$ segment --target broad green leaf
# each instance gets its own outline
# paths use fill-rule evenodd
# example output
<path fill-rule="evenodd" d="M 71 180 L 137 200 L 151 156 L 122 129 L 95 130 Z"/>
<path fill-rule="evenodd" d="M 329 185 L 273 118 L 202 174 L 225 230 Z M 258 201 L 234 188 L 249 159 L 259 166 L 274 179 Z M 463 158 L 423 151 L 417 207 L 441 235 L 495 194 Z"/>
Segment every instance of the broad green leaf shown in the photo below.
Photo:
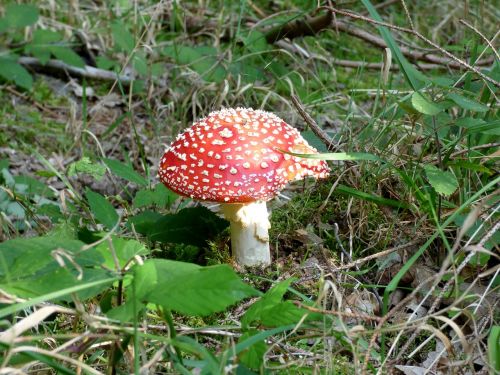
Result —
<path fill-rule="evenodd" d="M 104 260 L 103 265 L 109 269 L 115 269 L 116 267 L 115 261 L 119 262 L 118 265 L 122 270 L 129 262 L 129 261 L 137 255 L 143 256 L 148 254 L 149 252 L 145 245 L 135 240 L 121 238 L 116 236 L 112 236 L 111 244 L 107 241 L 103 242 L 96 247 L 96 251 L 100 253 Z"/>
<path fill-rule="evenodd" d="M 436 115 L 442 111 L 442 109 L 437 105 L 431 101 L 425 98 L 422 94 L 418 92 L 414 92 L 411 99 L 412 104 L 415 109 L 419 112 L 428 115 Z"/>
<path fill-rule="evenodd" d="M 80 251 L 85 244 L 79 241 L 55 236 L 48 236 L 23 239 L 10 240 L 0 244 L 0 288 L 23 298 L 31 298 L 56 291 L 61 289 L 109 278 L 112 274 L 99 267 L 104 259 L 92 249 L 80 253 Z M 90 288 L 80 294 L 83 299 L 100 292 L 104 286 L 97 288 Z"/>
<path fill-rule="evenodd" d="M 489 110 L 489 107 L 483 104 L 456 93 L 450 93 L 446 96 L 457 104 L 461 108 L 475 112 L 485 112 Z"/>
<path fill-rule="evenodd" d="M 157 206 L 162 208 L 169 207 L 179 196 L 167 188 L 162 184 L 160 183 L 155 186 L 154 190 L 146 189 L 138 191 L 136 195 L 133 200 L 133 206 L 136 208 L 140 208 L 150 206 Z"/>
<path fill-rule="evenodd" d="M 112 35 L 116 46 L 121 50 L 128 53 L 132 52 L 135 46 L 135 42 L 134 38 L 123 23 L 119 21 L 115 21 L 111 26 Z"/>
<path fill-rule="evenodd" d="M 0 58 L 0 65 L 1 67 L 0 72 L 0 76 L 6 80 L 14 83 L 18 86 L 28 90 L 32 88 L 33 82 L 32 76 L 30 74 L 25 68 L 16 62 L 9 59 Z"/>
<path fill-rule="evenodd" d="M 451 195 L 458 187 L 458 182 L 454 174 L 448 171 L 444 171 L 438 168 L 433 165 L 425 165 L 424 168 L 427 178 L 432 187 L 436 190 L 436 192 L 445 196 Z"/>
<path fill-rule="evenodd" d="M 154 223 L 150 224 L 145 233 L 141 232 L 140 233 L 147 235 L 150 240 L 168 243 L 182 243 L 201 247 L 205 246 L 207 241 L 213 238 L 228 226 L 228 222 L 214 214 L 213 212 L 202 206 L 181 209 L 178 213 L 165 215 Z M 137 231 L 141 230 L 136 227 Z"/>
<path fill-rule="evenodd" d="M 221 265 L 205 267 L 201 267 L 193 264 L 160 259 L 147 260 L 143 265 L 134 267 L 135 273 L 136 294 L 140 302 L 154 303 L 187 315 L 205 315 L 224 310 L 229 306 L 242 299 L 257 295 L 260 293 L 240 280 L 240 278 L 229 265 Z"/>
<path fill-rule="evenodd" d="M 5 7 L 6 13 L 6 19 L 9 27 L 14 28 L 20 28 L 32 25 L 36 23 L 39 17 L 39 12 L 37 7 L 32 5 L 24 4 L 19 4 L 11 3 Z"/>
<path fill-rule="evenodd" d="M 58 46 L 53 45 L 49 49 L 54 56 L 58 59 L 69 65 L 81 68 L 85 68 L 85 63 L 82 58 L 71 49 L 67 47 L 63 46 Z"/>
<path fill-rule="evenodd" d="M 87 189 L 86 194 L 87 199 L 91 210 L 97 221 L 101 223 L 109 229 L 111 229 L 118 223 L 119 216 L 114 208 L 111 203 L 107 201 L 105 197 L 100 194 Z"/>
<path fill-rule="evenodd" d="M 93 163 L 88 157 L 84 157 L 76 162 L 70 163 L 68 170 L 68 176 L 74 176 L 80 173 L 90 174 L 96 180 L 100 181 L 104 175 L 106 171 L 105 167 L 99 164 Z"/>
<path fill-rule="evenodd" d="M 133 169 L 133 167 L 117 160 L 105 158 L 103 161 L 110 170 L 116 175 L 126 180 L 143 186 L 148 184 L 147 180 Z"/>
<path fill-rule="evenodd" d="M 494 325 L 491 329 L 488 338 L 488 352 L 489 364 L 495 372 L 500 372 L 500 326 Z"/>
<path fill-rule="evenodd" d="M 134 226 L 134 230 L 142 234 L 146 235 L 150 231 L 151 227 L 157 223 L 157 222 L 163 218 L 163 215 L 155 211 L 147 210 L 143 212 L 134 216 L 128 218 L 127 225 L 131 228 L 132 224 Z"/>

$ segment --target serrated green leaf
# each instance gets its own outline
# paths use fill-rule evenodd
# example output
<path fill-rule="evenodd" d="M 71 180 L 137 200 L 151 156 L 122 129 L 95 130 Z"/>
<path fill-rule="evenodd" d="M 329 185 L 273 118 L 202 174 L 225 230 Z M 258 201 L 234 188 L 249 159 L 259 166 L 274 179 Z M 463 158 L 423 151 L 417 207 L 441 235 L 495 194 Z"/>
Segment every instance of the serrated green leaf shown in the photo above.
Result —
<path fill-rule="evenodd" d="M 103 161 L 110 170 L 116 175 L 126 180 L 143 186 L 148 184 L 148 181 L 142 176 L 134 170 L 131 166 L 117 160 L 105 158 Z"/>
<path fill-rule="evenodd" d="M 90 174 L 94 179 L 100 181 L 104 175 L 106 171 L 105 167 L 99 164 L 93 163 L 88 157 L 84 157 L 76 162 L 71 163 L 68 168 L 68 176 L 74 176 L 80 173 Z"/>
<path fill-rule="evenodd" d="M 112 35 L 116 46 L 123 51 L 130 53 L 132 52 L 135 46 L 135 41 L 133 36 L 128 30 L 124 24 L 119 21 L 115 21 L 111 26 Z"/>
<path fill-rule="evenodd" d="M 422 94 L 418 92 L 414 92 L 411 99 L 412 104 L 415 109 L 419 112 L 428 115 L 436 115 L 442 111 L 442 109 L 437 105 L 431 101 L 425 98 Z"/>
<path fill-rule="evenodd" d="M 39 12 L 37 7 L 32 5 L 26 4 L 19 4 L 11 3 L 5 7 L 6 13 L 6 19 L 9 27 L 16 28 L 20 28 L 32 25 L 36 23 L 39 17 Z"/>
<path fill-rule="evenodd" d="M 448 98 L 457 104 L 461 108 L 475 112 L 485 112 L 489 110 L 489 107 L 483 104 L 456 93 L 450 93 L 447 95 L 447 99 Z"/>
<path fill-rule="evenodd" d="M 92 213 L 97 221 L 101 223 L 109 229 L 112 229 L 116 224 L 118 222 L 119 216 L 118 214 L 110 202 L 107 201 L 105 197 L 100 194 L 87 189 L 86 194 L 87 199 Z"/>
<path fill-rule="evenodd" d="M 0 76 L 6 80 L 14 83 L 18 86 L 28 90 L 32 88 L 33 82 L 32 76 L 30 74 L 25 68 L 13 60 L 0 58 L 0 64 L 1 68 L 0 71 Z"/>
<path fill-rule="evenodd" d="M 445 196 L 451 195 L 458 187 L 458 182 L 454 174 L 448 171 L 444 171 L 438 168 L 433 165 L 425 165 L 424 168 L 427 178 L 429 182 L 436 192 Z"/>
<path fill-rule="evenodd" d="M 227 265 L 221 265 L 205 267 L 201 267 L 193 264 L 160 259 L 147 260 L 142 266 L 135 266 L 136 296 L 142 302 L 154 303 L 187 315 L 206 315 L 223 310 L 241 299 L 257 295 L 260 293 L 240 280 L 238 275 Z"/>

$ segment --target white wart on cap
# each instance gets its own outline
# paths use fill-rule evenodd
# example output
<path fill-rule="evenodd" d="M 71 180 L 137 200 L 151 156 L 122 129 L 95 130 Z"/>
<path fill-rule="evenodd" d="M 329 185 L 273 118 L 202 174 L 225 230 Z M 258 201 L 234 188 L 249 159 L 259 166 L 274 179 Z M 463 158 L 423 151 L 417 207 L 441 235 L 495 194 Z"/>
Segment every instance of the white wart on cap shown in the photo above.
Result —
<path fill-rule="evenodd" d="M 311 176 L 317 178 L 328 177 L 329 169 L 326 162 L 321 160 L 300 158 L 282 153 L 280 150 L 304 154 L 314 154 L 318 151 L 309 145 L 297 130 L 272 113 L 244 108 L 219 110 L 198 121 L 179 135 L 162 157 L 159 170 L 160 179 L 168 187 L 179 194 L 195 199 L 225 203 L 246 203 L 256 201 L 266 201 L 273 198 L 289 181 Z"/>

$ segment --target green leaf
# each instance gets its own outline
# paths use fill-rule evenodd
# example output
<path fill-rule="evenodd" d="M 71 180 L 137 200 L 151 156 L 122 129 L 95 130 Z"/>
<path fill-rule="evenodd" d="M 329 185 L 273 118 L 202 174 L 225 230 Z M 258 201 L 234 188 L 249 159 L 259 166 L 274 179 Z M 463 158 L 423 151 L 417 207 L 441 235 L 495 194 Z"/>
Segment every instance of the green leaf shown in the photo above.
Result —
<path fill-rule="evenodd" d="M 411 99 L 412 104 L 415 109 L 419 112 L 428 115 L 436 115 L 442 111 L 442 109 L 437 105 L 431 101 L 425 98 L 422 94 L 418 92 L 414 92 Z"/>
<path fill-rule="evenodd" d="M 483 104 L 456 93 L 448 93 L 447 98 L 451 100 L 457 104 L 460 107 L 466 110 L 469 110 L 475 112 L 485 112 L 489 110 L 489 107 Z"/>
<path fill-rule="evenodd" d="M 111 26 L 112 35 L 116 46 L 121 50 L 128 53 L 132 52 L 135 46 L 135 42 L 134 38 L 123 23 L 119 21 L 115 21 Z"/>
<path fill-rule="evenodd" d="M 458 182 L 454 174 L 448 171 L 443 171 L 435 166 L 433 165 L 425 165 L 424 168 L 427 178 L 432 187 L 436 190 L 436 192 L 445 196 L 451 195 L 458 187 Z"/>
<path fill-rule="evenodd" d="M 296 323 L 307 313 L 309 312 L 296 306 L 290 301 L 282 301 L 283 297 L 290 285 L 294 280 L 292 277 L 279 283 L 274 286 L 259 300 L 250 307 L 241 319 L 242 328 L 248 328 L 252 323 L 257 322 L 259 326 L 262 324 L 269 327 Z"/>
<path fill-rule="evenodd" d="M 126 180 L 134 183 L 138 185 L 142 185 L 143 186 L 148 184 L 147 180 L 133 169 L 133 167 L 117 160 L 105 158 L 103 161 L 110 170 L 116 175 Z"/>
<path fill-rule="evenodd" d="M 160 183 L 155 186 L 154 190 L 146 189 L 138 191 L 136 195 L 133 200 L 133 208 L 141 208 L 149 206 L 157 206 L 162 208 L 169 207 L 179 196 L 173 192 Z"/>
<path fill-rule="evenodd" d="M 201 46 L 196 48 L 188 46 L 176 46 L 166 46 L 163 51 L 164 54 L 175 59 L 178 64 L 183 65 L 187 65 L 189 66 L 208 82 L 213 82 L 220 83 L 226 78 L 226 69 L 220 64 L 217 50 L 211 47 L 205 47 Z"/>
<path fill-rule="evenodd" d="M 111 246 L 108 241 L 103 242 L 96 247 L 96 251 L 99 252 L 104 260 L 102 264 L 109 269 L 115 269 L 116 265 L 115 261 L 117 261 L 121 271 L 129 262 L 133 258 L 138 255 L 143 256 L 148 254 L 149 252 L 145 245 L 135 240 L 121 238 L 116 236 L 112 236 Z"/>
<path fill-rule="evenodd" d="M 71 49 L 67 47 L 63 46 L 54 46 L 49 47 L 50 52 L 58 59 L 69 65 L 81 68 L 85 68 L 85 63 L 82 58 Z"/>
<path fill-rule="evenodd" d="M 6 80 L 14 83 L 18 86 L 28 90 L 32 88 L 33 82 L 32 76 L 30 74 L 25 68 L 16 62 L 9 59 L 4 58 L 0 58 L 0 64 L 1 68 L 0 71 L 0 76 Z"/>
<path fill-rule="evenodd" d="M 33 35 L 33 41 L 25 47 L 26 52 L 30 53 L 37 58 L 44 64 L 49 60 L 51 55 L 50 46 L 54 43 L 58 42 L 62 40 L 62 34 L 50 30 L 40 29 L 36 29 Z"/>
<path fill-rule="evenodd" d="M 111 203 L 107 201 L 105 197 L 100 194 L 87 189 L 86 194 L 87 199 L 91 210 L 97 221 L 101 223 L 109 229 L 112 229 L 116 224 L 118 222 L 119 216 L 114 208 Z"/>
<path fill-rule="evenodd" d="M 96 180 L 100 181 L 104 175 L 106 171 L 105 167 L 99 164 L 93 163 L 88 157 L 84 157 L 76 162 L 70 163 L 68 170 L 68 176 L 74 176 L 80 173 L 90 174 Z"/>
<path fill-rule="evenodd" d="M 259 369 L 263 363 L 264 356 L 269 346 L 266 344 L 264 339 L 262 339 L 250 346 L 246 349 L 241 352 L 238 357 L 241 362 L 246 366 L 251 369 Z M 238 340 L 239 343 L 244 342 L 253 336 L 261 332 L 255 329 L 250 329 L 241 336 Z"/>
<path fill-rule="evenodd" d="M 24 4 L 18 4 L 12 3 L 6 6 L 6 19 L 9 27 L 14 28 L 20 28 L 32 25 L 36 23 L 39 17 L 39 12 L 37 7 L 32 5 Z"/>
<path fill-rule="evenodd" d="M 496 325 L 492 327 L 488 337 L 488 352 L 489 364 L 495 372 L 500 372 L 500 326 Z"/>
<path fill-rule="evenodd" d="M 103 258 L 91 248 L 85 252 L 80 251 L 84 245 L 81 241 L 55 236 L 45 236 L 32 238 L 11 240 L 0 244 L 0 289 L 4 290 L 23 298 L 31 298 L 53 292 L 58 290 L 104 279 L 110 277 L 111 273 L 97 266 L 103 262 Z M 96 288 L 90 288 L 80 294 L 81 298 L 87 298 L 101 292 L 103 287 Z"/>
<path fill-rule="evenodd" d="M 127 225 L 131 228 L 132 224 L 134 226 L 134 230 L 142 234 L 147 234 L 152 226 L 156 224 L 159 220 L 163 218 L 163 215 L 155 211 L 147 210 L 143 212 L 134 216 L 128 218 Z"/>
<path fill-rule="evenodd" d="M 265 34 L 261 32 L 254 28 L 250 30 L 250 31 L 247 37 L 243 38 L 243 42 L 246 48 L 250 51 L 256 53 L 263 52 L 269 50 L 269 46 L 266 39 Z"/>
<path fill-rule="evenodd" d="M 165 215 L 154 223 L 150 223 L 149 227 L 145 228 L 147 232 L 140 232 L 140 228 L 135 227 L 138 232 L 146 235 L 152 241 L 158 241 L 166 243 L 182 243 L 201 247 L 205 246 L 207 241 L 213 238 L 228 226 L 228 222 L 220 218 L 211 211 L 202 206 L 181 209 L 178 213 Z"/>
<path fill-rule="evenodd" d="M 229 265 L 221 265 L 205 267 L 201 267 L 193 264 L 160 259 L 147 260 L 143 265 L 134 267 L 135 272 L 136 294 L 140 302 L 154 303 L 187 315 L 205 315 L 224 310 L 229 306 L 242 299 L 257 295 L 260 293 L 241 281 L 239 277 Z"/>

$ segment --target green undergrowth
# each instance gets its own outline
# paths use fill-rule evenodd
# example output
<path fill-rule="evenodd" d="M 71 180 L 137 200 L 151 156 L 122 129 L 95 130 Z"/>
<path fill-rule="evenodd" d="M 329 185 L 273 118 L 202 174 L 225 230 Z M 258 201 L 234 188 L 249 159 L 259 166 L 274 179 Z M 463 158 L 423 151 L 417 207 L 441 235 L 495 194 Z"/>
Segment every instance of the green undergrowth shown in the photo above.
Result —
<path fill-rule="evenodd" d="M 399 46 L 411 43 L 414 49 L 430 47 L 408 35 L 358 21 L 353 24 L 383 38 L 391 51 L 394 70 L 387 77 L 379 70 L 344 68 L 333 63 L 333 58 L 365 62 L 383 62 L 383 52 L 359 39 L 330 30 L 292 40 L 313 55 L 309 59 L 264 41 L 268 29 L 303 17 L 321 14 L 315 1 L 250 2 L 216 1 L 201 5 L 197 2 L 141 3 L 114 2 L 87 7 L 79 3 L 18 2 L 0 6 L 0 81 L 0 291 L 0 370 L 6 372 L 15 367 L 25 372 L 76 373 L 288 374 L 383 372 L 395 364 L 419 366 L 447 339 L 464 346 L 439 355 L 444 364 L 465 360 L 463 367 L 476 370 L 473 358 L 487 358 L 497 368 L 499 322 L 494 307 L 499 286 L 498 267 L 498 138 L 499 134 L 498 90 L 481 76 L 464 70 L 421 70 L 401 54 Z M 157 162 L 172 139 L 196 119 L 222 107 L 254 107 L 272 111 L 300 129 L 305 138 L 322 153 L 317 157 L 329 161 L 331 176 L 321 181 L 296 182 L 270 205 L 272 265 L 242 269 L 231 258 L 228 222 L 215 213 L 215 209 L 178 196 L 157 182 Z M 495 31 L 494 13 L 485 1 L 456 6 L 446 3 L 406 2 L 418 30 L 468 63 L 484 57 L 494 57 L 480 71 L 498 82 L 500 65 L 484 40 L 458 22 L 461 17 L 484 28 L 485 36 Z M 75 89 L 92 88 L 95 95 L 62 94 L 52 87 L 65 87 L 69 80 L 64 74 L 49 78 L 20 64 L 19 56 L 58 60 L 78 68 L 95 58 L 95 67 L 119 74 L 134 74 L 132 86 L 72 78 Z M 409 21 L 399 3 L 377 9 L 369 0 L 337 6 L 405 27 Z M 295 94 L 308 114 L 333 138 L 336 152 L 328 152 L 325 143 L 312 133 L 290 102 Z M 420 304 L 428 310 L 416 320 L 409 314 Z M 375 257 L 347 269 L 337 269 L 368 256 Z M 379 257 L 380 252 L 400 245 L 402 250 Z M 397 311 L 398 302 L 415 292 L 412 299 Z M 434 276 L 432 289 L 424 278 Z M 81 30 L 88 43 L 75 33 Z"/>

